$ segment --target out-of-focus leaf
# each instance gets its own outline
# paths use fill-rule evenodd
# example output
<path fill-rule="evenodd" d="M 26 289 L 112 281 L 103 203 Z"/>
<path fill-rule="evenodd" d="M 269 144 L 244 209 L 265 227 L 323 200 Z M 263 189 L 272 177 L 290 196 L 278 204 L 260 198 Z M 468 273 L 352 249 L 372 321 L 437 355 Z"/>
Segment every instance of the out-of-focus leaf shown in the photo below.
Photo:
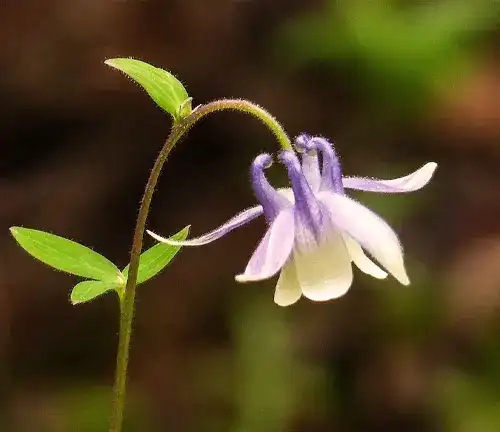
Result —
<path fill-rule="evenodd" d="M 345 71 L 372 93 L 380 110 L 380 103 L 400 109 L 409 109 L 409 113 L 440 91 L 448 91 L 456 81 L 464 78 L 470 72 L 476 41 L 497 24 L 500 4 L 497 0 L 422 2 L 409 2 L 405 8 L 399 2 L 362 0 L 353 2 L 348 0 L 327 0 L 323 10 L 301 15 L 284 26 L 278 34 L 276 53 L 284 63 L 296 68 L 314 64 L 330 65 Z"/>

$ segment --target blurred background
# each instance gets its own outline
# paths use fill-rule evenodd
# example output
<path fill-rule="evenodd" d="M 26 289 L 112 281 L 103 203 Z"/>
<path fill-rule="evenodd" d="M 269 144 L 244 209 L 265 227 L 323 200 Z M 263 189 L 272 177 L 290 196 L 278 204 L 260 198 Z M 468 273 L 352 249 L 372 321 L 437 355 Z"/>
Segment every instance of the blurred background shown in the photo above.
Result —
<path fill-rule="evenodd" d="M 211 245 L 182 251 L 171 267 L 139 290 L 132 356 L 126 431 L 268 432 L 287 431 L 418 431 L 487 432 L 500 430 L 500 9 L 497 0 L 408 0 L 72 0 L 7 0 L 0 4 L 0 123 L 1 141 L 0 168 L 0 430 L 10 432 L 107 431 L 117 338 L 118 303 L 111 293 L 92 303 L 71 307 L 68 294 L 79 279 L 53 271 L 18 248 L 7 230 L 12 224 L 38 228 L 90 245 L 120 266 L 126 265 L 139 200 L 153 161 L 170 128 L 170 120 L 137 85 L 103 64 L 106 58 L 131 56 L 170 70 L 182 80 L 197 105 L 221 97 L 244 97 L 263 105 L 279 119 L 292 137 L 303 131 L 333 139 L 343 159 L 345 174 L 391 178 L 403 176 L 431 160 L 439 163 L 435 177 L 426 188 L 413 194 L 388 196 L 360 193 L 354 196 L 386 218 L 401 236 L 412 284 L 405 288 L 392 279 L 378 281 L 356 271 L 353 287 L 345 297 L 318 305 L 304 299 L 290 308 L 282 309 L 272 303 L 274 282 L 239 285 L 234 282 L 263 233 L 264 221 L 258 221 Z M 204 119 L 175 150 L 165 168 L 153 205 L 148 227 L 166 236 L 191 223 L 193 236 L 209 230 L 255 202 L 248 180 L 249 165 L 256 153 L 279 149 L 271 134 L 254 119 L 233 113 L 222 113 Z M 278 163 L 269 173 L 275 185 L 284 186 L 286 179 Z"/>

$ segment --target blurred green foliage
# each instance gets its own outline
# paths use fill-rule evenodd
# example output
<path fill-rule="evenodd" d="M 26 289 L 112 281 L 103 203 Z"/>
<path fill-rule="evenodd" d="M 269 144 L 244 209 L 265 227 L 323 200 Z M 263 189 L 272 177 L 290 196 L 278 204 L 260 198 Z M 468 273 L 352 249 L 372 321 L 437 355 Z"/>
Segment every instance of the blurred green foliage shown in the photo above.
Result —
<path fill-rule="evenodd" d="M 95 387 L 82 387 L 80 388 L 75 388 L 63 395 L 66 408 L 66 415 L 62 423 L 64 425 L 61 430 L 68 431 L 91 432 L 106 432 L 109 428 L 109 414 L 111 411 L 111 392 L 109 388 Z M 130 392 L 130 399 L 127 403 L 126 415 L 123 428 L 124 432 L 129 432 L 153 430 L 151 420 L 148 409 L 137 397 L 133 392 Z"/>
<path fill-rule="evenodd" d="M 473 431 L 488 432 L 494 432 L 500 430 L 500 391 L 498 380 L 492 383 L 487 376 L 480 376 L 469 374 L 456 370 L 451 370 L 442 375 L 438 383 L 438 393 L 445 422 L 445 430 L 451 432 L 469 432 Z"/>
<path fill-rule="evenodd" d="M 293 332 L 294 324 L 291 320 L 290 310 L 279 308 L 270 301 L 272 289 L 249 296 L 243 296 L 233 311 L 232 326 L 236 345 L 235 364 L 237 417 L 233 432 L 255 431 L 264 432 L 290 431 L 291 422 L 301 416 L 311 412 L 315 415 L 324 414 L 326 405 L 333 401 L 314 397 L 319 393 L 323 396 L 327 394 L 325 372 L 321 367 L 301 361 L 294 345 Z"/>
<path fill-rule="evenodd" d="M 428 2 L 416 1 L 328 0 L 324 9 L 294 19 L 280 31 L 276 52 L 290 67 L 299 68 L 313 64 L 346 69 L 365 89 L 379 105 L 414 111 L 414 106 L 426 101 L 436 92 L 446 91 L 473 66 L 471 61 L 477 53 L 478 42 L 486 30 L 497 24 L 500 10 L 498 0 L 453 0 Z"/>

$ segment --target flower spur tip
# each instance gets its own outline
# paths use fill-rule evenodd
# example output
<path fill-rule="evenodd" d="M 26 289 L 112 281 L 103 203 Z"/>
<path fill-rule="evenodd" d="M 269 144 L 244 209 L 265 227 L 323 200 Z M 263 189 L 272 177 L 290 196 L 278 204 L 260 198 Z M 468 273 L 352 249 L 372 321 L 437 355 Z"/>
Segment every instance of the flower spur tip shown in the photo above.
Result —
<path fill-rule="evenodd" d="M 258 168 L 266 169 L 272 166 L 273 160 L 272 156 L 267 153 L 263 153 L 259 155 L 254 159 L 253 164 L 256 167 L 260 167 Z"/>
<path fill-rule="evenodd" d="M 294 141 L 294 146 L 296 150 L 300 153 L 302 153 L 306 152 L 306 148 L 305 148 L 308 142 L 311 138 L 311 136 L 305 133 L 302 133 L 297 136 Z"/>
<path fill-rule="evenodd" d="M 299 160 L 294 152 L 290 150 L 283 150 L 279 153 L 278 157 L 279 161 L 284 164 L 287 165 L 297 166 L 297 167 L 300 171 L 300 164 Z"/>

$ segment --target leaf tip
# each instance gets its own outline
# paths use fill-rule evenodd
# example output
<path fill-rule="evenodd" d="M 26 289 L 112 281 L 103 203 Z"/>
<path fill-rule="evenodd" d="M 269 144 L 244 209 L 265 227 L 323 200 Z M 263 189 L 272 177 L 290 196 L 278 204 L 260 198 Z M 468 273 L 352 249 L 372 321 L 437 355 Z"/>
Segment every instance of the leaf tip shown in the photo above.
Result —
<path fill-rule="evenodd" d="M 71 292 L 69 296 L 69 300 L 71 304 L 72 305 L 74 306 L 82 302 L 78 299 L 75 294 L 75 289 L 76 285 Z"/>
<path fill-rule="evenodd" d="M 104 62 L 104 64 L 113 68 L 119 69 L 119 67 L 116 63 L 116 62 L 114 61 L 118 59 L 106 59 Z"/>
<path fill-rule="evenodd" d="M 9 231 L 16 241 L 20 241 L 18 239 L 21 234 L 23 234 L 20 232 L 24 229 L 21 227 L 17 226 L 13 226 L 9 228 Z"/>

